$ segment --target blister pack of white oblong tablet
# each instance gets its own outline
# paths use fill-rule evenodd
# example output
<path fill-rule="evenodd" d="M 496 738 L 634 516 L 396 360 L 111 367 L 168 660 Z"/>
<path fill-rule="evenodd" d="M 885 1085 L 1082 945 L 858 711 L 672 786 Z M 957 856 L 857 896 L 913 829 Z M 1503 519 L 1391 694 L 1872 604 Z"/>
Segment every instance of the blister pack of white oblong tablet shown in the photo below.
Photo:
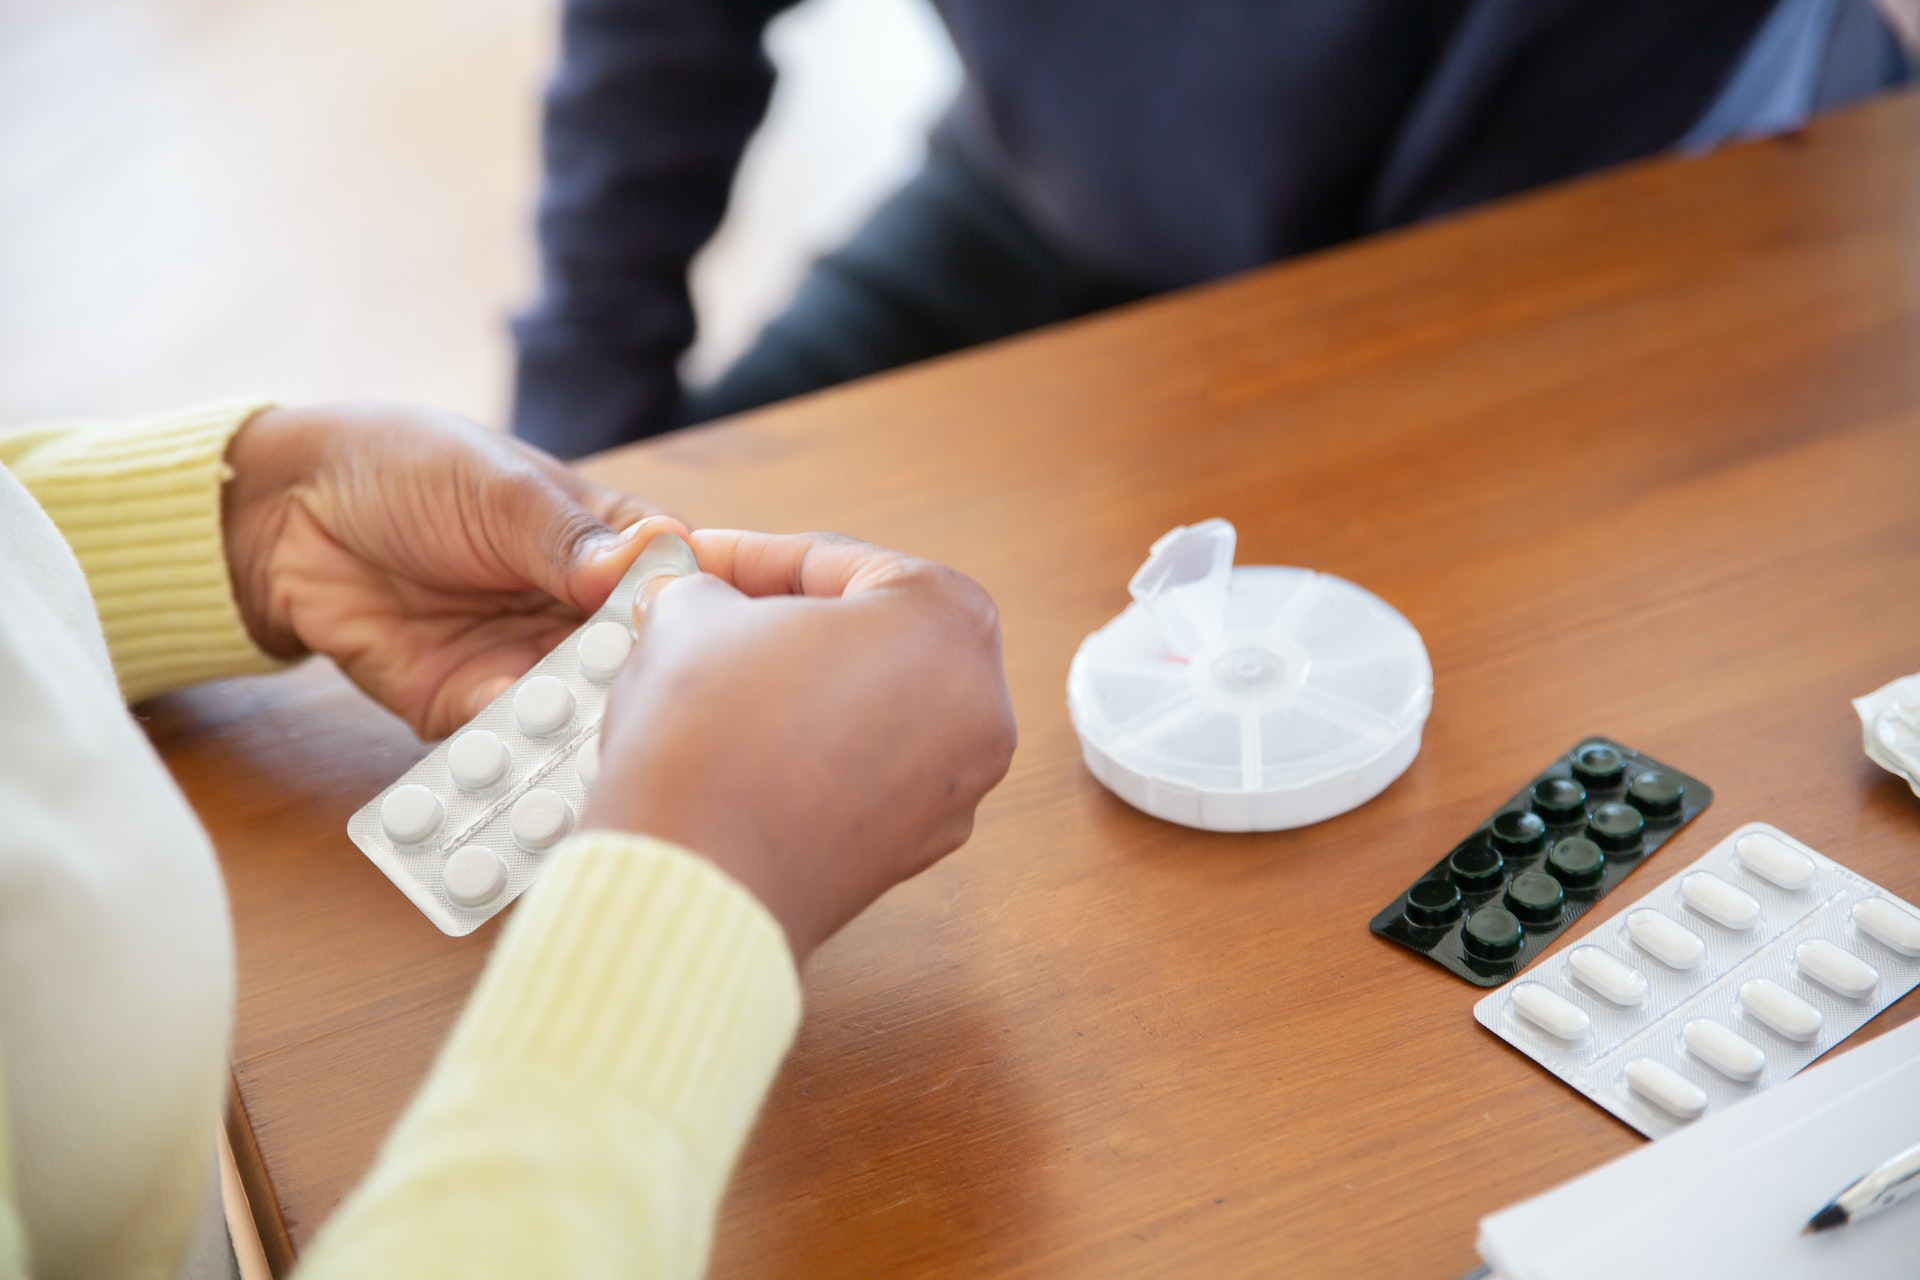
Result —
<path fill-rule="evenodd" d="M 573 829 L 598 771 L 598 734 L 607 694 L 634 641 L 632 605 L 637 593 L 654 578 L 696 574 L 699 567 L 687 542 L 670 533 L 653 538 L 600 609 L 498 698 L 349 819 L 351 839 L 436 926 L 452 937 L 467 934 L 500 911 L 530 884 L 544 855 Z"/>
<path fill-rule="evenodd" d="M 1745 824 L 1593 933 L 1545 957 L 1532 970 L 1486 996 L 1474 1008 L 1478 1021 L 1626 1123 L 1654 1139 L 1793 1076 L 1920 982 L 1920 911 L 1769 824 Z"/>

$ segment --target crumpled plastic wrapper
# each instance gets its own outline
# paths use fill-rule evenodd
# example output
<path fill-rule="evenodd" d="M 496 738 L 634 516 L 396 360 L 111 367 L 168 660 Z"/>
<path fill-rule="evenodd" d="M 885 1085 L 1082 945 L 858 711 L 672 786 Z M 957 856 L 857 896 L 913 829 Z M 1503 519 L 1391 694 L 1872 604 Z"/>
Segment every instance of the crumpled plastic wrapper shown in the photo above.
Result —
<path fill-rule="evenodd" d="M 1865 753 L 1877 764 L 1907 781 L 1916 796 L 1920 796 L 1920 673 L 1894 681 L 1867 695 L 1854 699 L 1852 703 L 1861 718 Z"/>

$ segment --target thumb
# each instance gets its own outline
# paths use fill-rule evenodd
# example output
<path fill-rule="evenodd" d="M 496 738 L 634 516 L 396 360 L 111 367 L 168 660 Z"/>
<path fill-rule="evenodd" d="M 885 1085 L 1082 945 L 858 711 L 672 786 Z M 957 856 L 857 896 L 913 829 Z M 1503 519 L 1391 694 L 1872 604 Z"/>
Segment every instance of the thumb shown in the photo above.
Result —
<path fill-rule="evenodd" d="M 662 533 L 672 533 L 684 539 L 689 531 L 676 517 L 658 515 L 641 519 L 617 531 L 593 521 L 590 525 L 577 526 L 560 537 L 558 572 L 552 582 L 536 579 L 536 584 L 586 614 L 600 607 L 651 541 Z"/>

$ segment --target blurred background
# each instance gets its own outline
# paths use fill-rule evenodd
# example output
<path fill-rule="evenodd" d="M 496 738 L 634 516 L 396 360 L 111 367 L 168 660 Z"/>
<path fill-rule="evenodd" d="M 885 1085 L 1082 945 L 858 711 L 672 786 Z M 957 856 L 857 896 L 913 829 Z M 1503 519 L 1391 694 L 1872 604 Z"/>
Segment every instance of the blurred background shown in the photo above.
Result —
<path fill-rule="evenodd" d="M 498 425 L 506 415 L 512 370 L 507 318 L 534 290 L 533 206 L 537 187 L 539 96 L 554 50 L 558 0 L 5 0 L 0 5 L 0 421 L 144 411 L 226 396 L 393 398 L 438 404 Z M 718 371 L 787 297 L 811 258 L 836 243 L 919 164 L 925 132 L 958 87 L 958 63 L 926 0 L 806 0 L 771 26 L 766 43 L 780 74 L 768 121 L 745 158 L 721 232 L 693 269 L 700 338 L 687 363 L 697 381 Z"/>

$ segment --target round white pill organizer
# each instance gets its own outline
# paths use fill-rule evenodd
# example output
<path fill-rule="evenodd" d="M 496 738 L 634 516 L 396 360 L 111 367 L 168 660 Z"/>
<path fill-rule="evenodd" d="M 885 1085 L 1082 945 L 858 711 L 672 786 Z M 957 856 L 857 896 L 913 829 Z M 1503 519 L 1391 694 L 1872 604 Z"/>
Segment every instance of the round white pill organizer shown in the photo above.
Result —
<path fill-rule="evenodd" d="M 1187 826 L 1216 831 L 1274 830 L 1308 825 L 1350 810 L 1382 792 L 1416 758 L 1432 698 L 1432 667 L 1419 634 L 1403 616 L 1373 594 L 1339 577 L 1298 567 L 1232 566 L 1237 534 L 1228 521 L 1215 519 L 1175 529 L 1156 542 L 1128 588 L 1135 603 L 1083 641 L 1069 668 L 1068 707 L 1090 772 L 1116 795 L 1149 814 Z"/>

